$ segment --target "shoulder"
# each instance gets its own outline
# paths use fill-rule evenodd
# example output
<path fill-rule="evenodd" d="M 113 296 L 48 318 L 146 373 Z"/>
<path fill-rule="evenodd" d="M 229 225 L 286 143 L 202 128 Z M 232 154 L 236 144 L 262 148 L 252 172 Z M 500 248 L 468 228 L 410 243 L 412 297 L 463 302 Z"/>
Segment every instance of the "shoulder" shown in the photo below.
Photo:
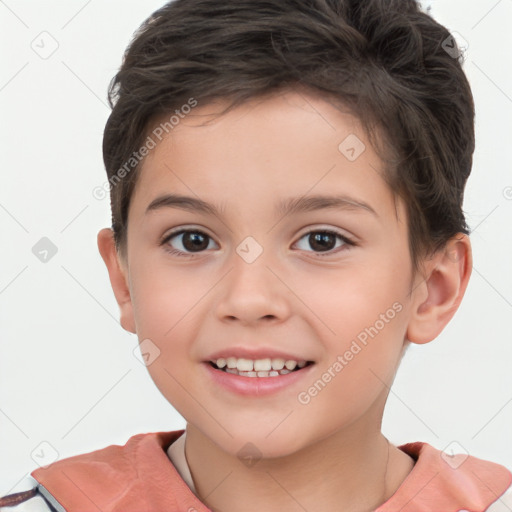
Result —
<path fill-rule="evenodd" d="M 380 512 L 403 509 L 403 512 L 410 512 L 418 510 L 457 510 L 463 512 L 512 512 L 512 474 L 506 467 L 491 461 L 481 459 L 464 452 L 454 454 L 452 449 L 441 451 L 426 443 L 416 442 L 398 447 L 417 461 L 411 472 L 404 481 L 395 495 Z M 414 496 L 412 502 L 409 496 Z"/>
<path fill-rule="evenodd" d="M 146 510 L 148 499 L 154 500 L 156 494 L 164 505 L 163 510 L 168 510 L 167 503 L 173 506 L 183 493 L 178 475 L 166 452 L 169 445 L 182 435 L 183 430 L 167 432 L 152 432 L 134 435 L 123 445 L 110 445 L 94 451 L 60 459 L 46 466 L 38 468 L 31 472 L 32 486 L 24 484 L 16 487 L 24 491 L 0 497 L 0 512 L 64 512 L 68 510 L 90 510 L 92 500 L 101 509 L 110 509 L 114 499 L 120 510 Z M 165 490 L 161 488 L 164 475 L 166 480 Z M 141 494 L 141 488 L 149 491 Z"/>

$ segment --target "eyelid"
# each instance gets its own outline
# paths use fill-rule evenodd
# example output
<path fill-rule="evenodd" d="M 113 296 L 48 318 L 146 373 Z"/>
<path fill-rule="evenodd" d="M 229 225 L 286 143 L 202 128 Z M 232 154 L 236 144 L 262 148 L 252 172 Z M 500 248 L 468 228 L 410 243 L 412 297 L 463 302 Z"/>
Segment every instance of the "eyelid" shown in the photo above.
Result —
<path fill-rule="evenodd" d="M 354 246 L 358 245 L 358 238 L 345 230 L 341 228 L 328 225 L 323 225 L 313 224 L 306 227 L 304 231 L 297 237 L 297 241 L 306 235 L 311 233 L 320 232 L 326 232 L 334 234 L 342 238 L 346 243 Z"/>
<path fill-rule="evenodd" d="M 181 234 L 184 232 L 198 232 L 208 236 L 210 238 L 215 241 L 215 238 L 210 234 L 206 228 L 201 227 L 197 227 L 197 225 L 182 225 L 177 227 L 165 232 L 165 233 L 160 239 L 160 244 L 162 244 L 169 240 L 172 237 L 176 235 Z"/>
<path fill-rule="evenodd" d="M 355 238 L 344 230 L 340 228 L 329 225 L 312 224 L 305 227 L 303 233 L 298 237 L 300 238 L 309 233 L 314 232 L 329 232 L 334 233 L 345 238 L 346 238 L 355 243 Z"/>

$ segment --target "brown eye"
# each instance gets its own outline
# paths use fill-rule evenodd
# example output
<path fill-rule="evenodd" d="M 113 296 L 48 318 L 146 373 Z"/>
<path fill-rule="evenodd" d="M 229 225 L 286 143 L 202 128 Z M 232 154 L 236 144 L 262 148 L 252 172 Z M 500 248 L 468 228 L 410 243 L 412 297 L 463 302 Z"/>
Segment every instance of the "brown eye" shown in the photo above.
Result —
<path fill-rule="evenodd" d="M 197 230 L 180 230 L 180 231 L 172 233 L 162 241 L 162 245 L 165 245 L 167 251 L 173 254 L 183 256 L 191 256 L 187 253 L 194 253 L 201 252 L 207 249 L 211 241 L 213 241 L 209 235 Z M 176 240 L 172 245 L 171 240 Z"/>
<path fill-rule="evenodd" d="M 206 249 L 208 246 L 208 236 L 200 232 L 183 232 L 182 244 L 187 251 L 198 251 Z"/>
<path fill-rule="evenodd" d="M 321 251 L 326 251 L 330 250 L 334 248 L 336 244 L 336 236 L 331 233 L 318 233 L 312 233 L 308 235 L 308 242 L 313 249 Z"/>
<path fill-rule="evenodd" d="M 355 244 L 342 234 L 333 231 L 325 230 L 318 230 L 314 231 L 311 231 L 302 236 L 298 243 L 299 244 L 301 240 L 306 240 L 305 245 L 309 246 L 314 252 L 321 253 L 327 253 L 332 254 L 340 251 L 335 251 L 333 250 L 346 245 L 351 246 Z M 298 247 L 302 250 L 309 252 L 307 247 Z M 341 244 L 337 242 L 341 240 Z M 318 255 L 323 256 L 323 254 Z"/>

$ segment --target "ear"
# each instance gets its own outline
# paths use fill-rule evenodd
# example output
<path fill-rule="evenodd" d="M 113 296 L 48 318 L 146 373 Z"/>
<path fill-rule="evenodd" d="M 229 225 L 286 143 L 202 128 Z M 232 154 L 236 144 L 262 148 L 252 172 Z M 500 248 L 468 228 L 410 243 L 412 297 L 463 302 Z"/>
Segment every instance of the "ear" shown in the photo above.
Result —
<path fill-rule="evenodd" d="M 430 342 L 440 334 L 456 312 L 463 298 L 472 271 L 472 254 L 470 241 L 468 236 L 462 233 L 458 233 L 448 241 L 444 249 L 438 252 L 430 259 L 423 263 L 427 278 L 420 279 L 414 286 L 411 314 L 406 336 L 411 342 L 419 344 Z"/>
<path fill-rule="evenodd" d="M 112 229 L 105 228 L 99 231 L 97 238 L 98 248 L 102 258 L 107 267 L 111 284 L 115 297 L 120 309 L 120 322 L 122 327 L 126 330 L 135 334 L 136 332 L 133 310 L 127 276 L 128 274 L 125 263 L 118 253 L 116 248 Z"/>

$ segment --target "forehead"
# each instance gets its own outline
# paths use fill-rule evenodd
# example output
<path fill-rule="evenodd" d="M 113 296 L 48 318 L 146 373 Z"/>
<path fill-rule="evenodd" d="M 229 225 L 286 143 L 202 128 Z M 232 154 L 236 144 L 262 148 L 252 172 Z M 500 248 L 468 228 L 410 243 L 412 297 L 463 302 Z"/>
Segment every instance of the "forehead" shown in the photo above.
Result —
<path fill-rule="evenodd" d="M 277 211 L 285 198 L 331 194 L 342 195 L 371 205 L 381 219 L 393 212 L 393 217 L 397 214 L 394 197 L 382 177 L 383 165 L 368 141 L 357 119 L 348 112 L 343 112 L 324 99 L 295 92 L 289 91 L 275 95 L 251 100 L 223 115 L 217 116 L 229 103 L 221 101 L 204 105 L 199 104 L 172 124 L 166 123 L 171 116 L 163 116 L 154 126 L 149 134 L 156 144 L 142 162 L 130 209 L 138 215 L 143 215 L 149 204 L 165 192 L 198 197 L 232 214 L 253 208 L 252 200 L 258 204 L 259 211 L 267 205 Z"/>

